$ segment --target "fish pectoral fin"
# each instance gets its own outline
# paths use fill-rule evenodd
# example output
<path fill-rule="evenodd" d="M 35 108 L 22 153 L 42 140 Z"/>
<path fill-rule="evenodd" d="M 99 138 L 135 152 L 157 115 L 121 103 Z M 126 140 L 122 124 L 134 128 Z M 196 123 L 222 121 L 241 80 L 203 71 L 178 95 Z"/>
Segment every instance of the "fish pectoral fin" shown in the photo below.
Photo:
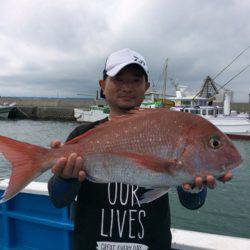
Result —
<path fill-rule="evenodd" d="M 166 187 L 164 188 L 158 188 L 147 191 L 141 196 L 140 196 L 139 200 L 140 204 L 147 203 L 151 202 L 166 194 L 170 189 L 171 188 Z"/>
<path fill-rule="evenodd" d="M 94 183 L 106 183 L 106 182 L 99 178 L 88 175 L 87 174 L 86 179 Z"/>
<path fill-rule="evenodd" d="M 141 166 L 145 166 L 146 168 L 151 170 L 155 172 L 167 173 L 172 175 L 173 174 L 180 168 L 182 167 L 182 163 L 176 159 L 164 159 L 157 156 L 144 154 L 132 152 L 116 152 L 111 154 L 116 155 L 118 155 L 124 157 L 126 157 L 132 159 Z"/>

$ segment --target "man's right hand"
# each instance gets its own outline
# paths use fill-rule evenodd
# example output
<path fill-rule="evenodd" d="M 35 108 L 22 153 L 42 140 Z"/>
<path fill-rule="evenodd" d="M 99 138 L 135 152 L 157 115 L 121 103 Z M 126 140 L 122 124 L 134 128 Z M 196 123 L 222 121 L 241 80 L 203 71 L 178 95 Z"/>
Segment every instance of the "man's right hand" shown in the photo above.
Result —
<path fill-rule="evenodd" d="M 81 182 L 85 179 L 86 175 L 85 171 L 83 169 L 84 164 L 83 159 L 80 155 L 78 157 L 76 153 L 72 153 L 68 158 L 64 157 L 59 158 L 56 163 L 52 168 L 52 173 L 59 175 L 60 177 L 64 179 L 77 178 Z M 56 140 L 55 140 L 50 143 L 51 148 L 60 148 L 62 145 L 60 141 Z"/>

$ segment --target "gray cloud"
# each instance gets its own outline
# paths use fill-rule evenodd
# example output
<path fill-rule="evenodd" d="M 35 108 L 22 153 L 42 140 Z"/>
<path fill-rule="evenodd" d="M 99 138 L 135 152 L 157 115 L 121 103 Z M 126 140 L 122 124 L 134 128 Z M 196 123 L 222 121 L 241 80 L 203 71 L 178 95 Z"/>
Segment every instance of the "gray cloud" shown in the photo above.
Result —
<path fill-rule="evenodd" d="M 213 76 L 234 58 L 241 51 L 249 45 L 250 24 L 248 20 L 250 9 L 249 1 L 235 1 L 231 0 L 217 1 L 175 1 L 165 0 L 151 1 L 147 0 L 135 2 L 131 0 L 114 1 L 106 0 L 97 0 L 89 2 L 77 1 L 37 1 L 27 0 L 23 1 L 11 0 L 0 2 L 0 95 L 37 96 L 56 96 L 59 91 L 61 96 L 77 96 L 77 93 L 94 93 L 98 86 L 98 80 L 101 76 L 106 57 L 115 50 L 127 47 L 136 50 L 144 55 L 148 62 L 150 69 L 150 78 L 160 89 L 162 82 L 162 73 L 164 61 L 169 58 L 168 72 L 170 77 L 177 79 L 182 84 L 187 84 L 190 88 L 197 92 L 207 74 Z M 250 68 L 227 86 L 234 91 L 235 100 L 247 101 L 250 90 Z M 249 64 L 250 49 L 215 81 L 222 84 L 242 69 L 245 65 Z M 173 86 L 169 85 L 170 92 Z"/>

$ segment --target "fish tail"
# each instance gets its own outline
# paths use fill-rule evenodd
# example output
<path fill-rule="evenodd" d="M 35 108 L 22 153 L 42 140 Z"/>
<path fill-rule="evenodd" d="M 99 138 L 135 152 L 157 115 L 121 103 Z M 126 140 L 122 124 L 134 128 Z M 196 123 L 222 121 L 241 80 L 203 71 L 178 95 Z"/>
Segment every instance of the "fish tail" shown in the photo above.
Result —
<path fill-rule="evenodd" d="M 36 177 L 43 173 L 42 168 L 50 150 L 42 147 L 27 143 L 14 140 L 8 137 L 0 136 L 0 154 L 2 153 L 6 159 L 10 162 L 12 166 L 12 170 L 8 186 L 4 193 L 0 198 L 0 204 L 12 198 L 19 192 L 30 182 Z"/>

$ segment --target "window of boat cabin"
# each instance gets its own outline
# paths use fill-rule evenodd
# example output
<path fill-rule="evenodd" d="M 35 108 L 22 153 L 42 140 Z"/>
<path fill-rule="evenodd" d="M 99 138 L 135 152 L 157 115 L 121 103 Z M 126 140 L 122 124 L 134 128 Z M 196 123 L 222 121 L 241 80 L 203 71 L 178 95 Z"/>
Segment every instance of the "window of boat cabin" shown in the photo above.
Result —
<path fill-rule="evenodd" d="M 190 106 L 191 105 L 191 101 L 187 100 L 182 100 L 181 103 L 181 105 L 186 106 Z"/>
<path fill-rule="evenodd" d="M 190 112 L 193 114 L 199 114 L 199 110 L 197 109 L 190 109 Z"/>
<path fill-rule="evenodd" d="M 208 110 L 208 115 L 214 115 L 214 110 Z"/>
<path fill-rule="evenodd" d="M 202 109 L 202 115 L 206 115 L 206 110 L 204 109 Z"/>

